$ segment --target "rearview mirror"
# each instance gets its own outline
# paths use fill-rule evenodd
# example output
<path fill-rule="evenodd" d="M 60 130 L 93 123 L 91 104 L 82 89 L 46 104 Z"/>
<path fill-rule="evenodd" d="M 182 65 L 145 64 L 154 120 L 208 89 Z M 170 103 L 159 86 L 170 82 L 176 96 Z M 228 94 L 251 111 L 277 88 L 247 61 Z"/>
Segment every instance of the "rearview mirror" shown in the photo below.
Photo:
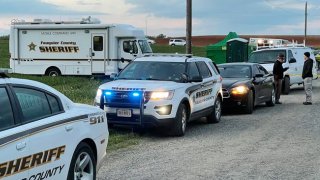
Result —
<path fill-rule="evenodd" d="M 291 58 L 289 61 L 289 63 L 296 63 L 297 62 L 295 58 Z"/>
<path fill-rule="evenodd" d="M 190 82 L 202 82 L 203 80 L 204 79 L 200 76 L 196 76 L 192 77 L 189 81 Z"/>
<path fill-rule="evenodd" d="M 262 74 L 256 74 L 255 77 L 257 78 L 261 78 L 265 76 Z"/>

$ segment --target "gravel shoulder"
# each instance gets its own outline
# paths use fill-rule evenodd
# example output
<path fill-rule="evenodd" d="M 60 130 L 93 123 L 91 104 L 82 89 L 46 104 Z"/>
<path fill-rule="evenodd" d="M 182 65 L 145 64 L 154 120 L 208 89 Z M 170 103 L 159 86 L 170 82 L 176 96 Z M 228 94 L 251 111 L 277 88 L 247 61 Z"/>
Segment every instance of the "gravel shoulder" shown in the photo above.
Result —
<path fill-rule="evenodd" d="M 269 108 L 264 105 L 257 107 L 252 115 L 248 115 L 237 113 L 225 113 L 220 123 L 207 125 L 204 121 L 199 121 L 189 124 L 186 135 L 180 138 L 166 137 L 150 132 L 142 136 L 141 143 L 137 146 L 110 152 L 97 177 L 102 180 L 107 179 L 319 179 L 320 175 L 320 105 L 320 81 L 316 79 L 313 83 L 313 106 L 302 106 L 305 96 L 302 86 L 295 86 L 289 95 L 282 95 L 281 100 L 284 104 Z"/>

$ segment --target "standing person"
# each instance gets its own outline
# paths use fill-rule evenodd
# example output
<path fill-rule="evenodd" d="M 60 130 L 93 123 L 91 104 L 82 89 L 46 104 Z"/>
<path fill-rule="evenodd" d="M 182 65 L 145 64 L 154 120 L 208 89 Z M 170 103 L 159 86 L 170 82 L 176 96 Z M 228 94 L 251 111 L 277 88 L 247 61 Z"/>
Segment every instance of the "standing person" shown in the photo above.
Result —
<path fill-rule="evenodd" d="M 282 84 L 283 74 L 288 68 L 283 68 L 282 65 L 285 60 L 285 56 L 283 54 L 279 54 L 277 59 L 274 64 L 273 68 L 273 72 L 274 78 L 275 86 L 276 102 L 274 103 L 279 104 L 283 104 L 279 101 L 280 99 L 280 97 L 282 88 Z"/>
<path fill-rule="evenodd" d="M 310 54 L 309 52 L 305 52 L 304 55 L 304 60 L 305 60 L 303 68 L 302 77 L 304 81 L 304 87 L 306 95 L 306 101 L 302 103 L 305 105 L 312 105 L 312 83 L 313 75 L 312 71 L 313 65 L 313 59 L 310 58 Z"/>

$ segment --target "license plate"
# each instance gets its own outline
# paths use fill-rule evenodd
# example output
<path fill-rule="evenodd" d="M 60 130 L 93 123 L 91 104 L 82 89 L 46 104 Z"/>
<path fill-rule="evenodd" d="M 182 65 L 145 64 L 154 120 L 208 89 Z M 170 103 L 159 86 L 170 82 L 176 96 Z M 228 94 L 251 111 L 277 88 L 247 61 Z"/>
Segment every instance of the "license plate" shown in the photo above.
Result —
<path fill-rule="evenodd" d="M 117 116 L 120 117 L 131 117 L 132 115 L 131 110 L 129 109 L 117 109 Z"/>

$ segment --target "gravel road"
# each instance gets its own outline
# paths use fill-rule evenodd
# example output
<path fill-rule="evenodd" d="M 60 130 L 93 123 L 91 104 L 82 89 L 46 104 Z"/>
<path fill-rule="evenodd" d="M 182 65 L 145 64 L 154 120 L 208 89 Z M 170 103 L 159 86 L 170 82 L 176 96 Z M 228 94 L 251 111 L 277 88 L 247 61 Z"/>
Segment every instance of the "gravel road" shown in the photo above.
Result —
<path fill-rule="evenodd" d="M 142 141 L 139 145 L 109 153 L 107 158 L 97 177 L 101 179 L 190 179 L 297 179 L 320 179 L 320 84 L 320 80 L 315 80 L 313 88 L 313 106 L 302 105 L 305 95 L 302 86 L 295 86 L 289 95 L 281 96 L 282 105 L 271 107 L 261 106 L 257 107 L 252 115 L 246 115 L 239 113 L 225 113 L 220 123 L 209 125 L 202 121 L 189 124 L 186 135 L 180 138 L 166 137 L 150 132 L 142 136 Z"/>

